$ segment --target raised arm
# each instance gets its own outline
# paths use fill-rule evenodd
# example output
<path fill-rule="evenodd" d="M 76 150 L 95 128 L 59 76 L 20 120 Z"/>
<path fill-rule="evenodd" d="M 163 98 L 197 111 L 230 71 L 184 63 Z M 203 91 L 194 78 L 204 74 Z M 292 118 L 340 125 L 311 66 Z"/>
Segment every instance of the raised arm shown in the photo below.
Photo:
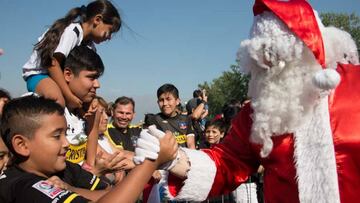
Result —
<path fill-rule="evenodd" d="M 86 154 L 86 158 L 85 162 L 88 166 L 93 167 L 95 166 L 95 162 L 97 153 L 98 142 L 99 130 L 99 125 L 100 119 L 103 113 L 104 109 L 101 105 L 98 105 L 97 101 L 94 101 L 97 99 L 93 100 L 85 116 L 87 123 L 87 130 L 86 130 L 88 135 L 87 144 Z"/>
<path fill-rule="evenodd" d="M 131 203 L 136 201 L 143 189 L 145 185 L 149 180 L 156 169 L 162 164 L 174 159 L 176 157 L 177 149 L 177 144 L 175 139 L 172 134 L 168 133 L 164 137 L 160 139 L 160 151 L 158 157 L 155 161 L 146 160 L 141 164 L 137 166 L 126 176 L 124 180 L 119 183 L 113 190 L 106 195 L 101 198 L 98 202 L 116 202 Z"/>

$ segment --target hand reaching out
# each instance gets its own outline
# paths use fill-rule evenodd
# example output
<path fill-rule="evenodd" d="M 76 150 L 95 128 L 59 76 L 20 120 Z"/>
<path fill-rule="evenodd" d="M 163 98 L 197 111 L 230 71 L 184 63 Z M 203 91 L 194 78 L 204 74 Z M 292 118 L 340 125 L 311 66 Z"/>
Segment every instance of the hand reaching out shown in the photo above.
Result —
<path fill-rule="evenodd" d="M 145 159 L 156 160 L 158 163 L 161 169 L 169 170 L 171 168 L 176 165 L 177 160 L 178 152 L 178 146 L 174 137 L 171 132 L 165 133 L 159 130 L 154 126 L 149 126 L 149 130 L 143 130 L 140 135 L 140 137 L 137 142 L 137 146 L 135 150 L 134 162 L 137 164 L 141 164 Z"/>
<path fill-rule="evenodd" d="M 115 157 L 116 158 L 109 157 L 110 161 L 110 164 L 111 170 L 115 171 L 122 170 L 129 170 L 135 167 L 135 163 L 133 162 L 132 158 L 130 159 L 127 157 L 126 152 L 120 151 L 120 153 L 119 151 Z"/>
<path fill-rule="evenodd" d="M 129 170 L 135 167 L 135 165 L 132 160 L 128 158 L 125 152 L 118 151 L 108 156 L 104 156 L 102 152 L 99 152 L 96 157 L 95 165 L 92 170 L 91 172 L 96 175 L 102 175 L 106 173 L 119 171 L 120 170 Z"/>

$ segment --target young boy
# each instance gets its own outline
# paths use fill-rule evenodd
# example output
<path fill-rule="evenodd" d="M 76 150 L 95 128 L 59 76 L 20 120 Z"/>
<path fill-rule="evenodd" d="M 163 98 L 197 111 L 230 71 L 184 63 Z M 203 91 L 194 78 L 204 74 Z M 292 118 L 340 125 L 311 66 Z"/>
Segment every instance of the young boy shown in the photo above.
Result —
<path fill-rule="evenodd" d="M 65 134 L 67 128 L 63 108 L 58 104 L 51 100 L 40 98 L 33 96 L 28 96 L 22 98 L 11 100 L 5 107 L 2 119 L 1 135 L 5 143 L 13 155 L 13 167 L 9 167 L 4 173 L 0 180 L 0 202 L 29 202 L 29 200 L 37 200 L 34 202 L 69 201 L 72 199 L 85 200 L 85 198 L 79 196 L 75 193 L 77 189 L 71 188 L 72 192 L 53 187 L 45 180 L 55 175 L 68 184 L 76 187 L 95 190 L 104 189 L 108 186 L 91 174 L 83 171 L 78 165 L 65 162 L 65 155 L 69 145 L 66 139 Z"/>
<path fill-rule="evenodd" d="M 157 91 L 158 105 L 161 112 L 155 115 L 150 118 L 146 120 L 149 122 L 144 125 L 149 126 L 153 124 L 160 130 L 164 132 L 168 130 L 172 132 L 176 138 L 177 141 L 180 146 L 195 149 L 195 144 L 194 131 L 191 124 L 191 119 L 185 115 L 179 114 L 177 110 L 177 107 L 180 102 L 178 89 L 174 85 L 170 84 L 165 84 L 159 87 Z"/>
<path fill-rule="evenodd" d="M 221 120 L 215 120 L 213 121 L 208 121 L 205 125 L 205 138 L 206 142 L 209 146 L 220 143 L 221 139 L 224 137 L 226 130 L 226 128 L 224 122 Z"/>
<path fill-rule="evenodd" d="M 118 186 L 114 188 L 108 193 L 104 190 L 95 192 L 90 190 L 104 189 L 108 186 L 96 177 L 82 169 L 79 165 L 66 161 L 65 155 L 69 145 L 65 135 L 67 127 L 63 108 L 54 101 L 40 97 L 28 96 L 11 100 L 5 107 L 2 119 L 1 134 L 4 141 L 14 156 L 13 162 L 13 166 L 9 167 L 0 178 L 0 202 L 5 203 L 35 202 L 39 203 L 48 202 L 89 202 L 89 199 L 100 202 L 130 202 L 135 200 L 155 169 L 162 164 L 173 159 L 177 150 L 175 139 L 169 134 L 160 140 L 160 151 L 156 161 L 151 162 L 147 160 L 141 165 L 132 170 L 128 177 Z M 57 175 L 59 181 L 63 180 L 67 189 L 62 189 L 54 186 L 45 180 Z"/>
<path fill-rule="evenodd" d="M 66 59 L 63 71 L 64 78 L 72 93 L 84 103 L 89 103 L 96 95 L 96 91 L 100 86 L 98 79 L 104 72 L 104 66 L 100 57 L 97 53 L 85 46 L 79 46 L 72 50 Z M 69 149 L 66 155 L 68 161 L 81 164 L 84 160 L 86 154 L 87 134 L 94 125 L 86 126 L 86 122 L 83 118 L 83 114 L 80 109 L 78 109 L 72 106 L 66 105 L 65 111 L 65 115 L 67 123 L 67 128 L 66 137 L 70 144 Z"/>
<path fill-rule="evenodd" d="M 9 151 L 5 144 L 4 143 L 1 137 L 0 138 L 0 176 L 1 176 L 3 172 L 6 168 L 7 162 L 8 164 L 9 156 Z"/>

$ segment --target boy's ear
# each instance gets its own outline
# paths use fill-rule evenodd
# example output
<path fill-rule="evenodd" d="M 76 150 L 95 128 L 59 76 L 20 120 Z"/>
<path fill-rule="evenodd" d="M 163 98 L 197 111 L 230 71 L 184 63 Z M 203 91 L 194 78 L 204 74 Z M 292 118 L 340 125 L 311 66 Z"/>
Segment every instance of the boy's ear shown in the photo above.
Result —
<path fill-rule="evenodd" d="M 176 101 L 176 105 L 179 105 L 181 101 L 180 98 L 177 98 Z"/>
<path fill-rule="evenodd" d="M 94 27 L 96 27 L 98 25 L 102 22 L 103 22 L 103 16 L 101 14 L 97 14 L 93 19 Z"/>
<path fill-rule="evenodd" d="M 25 157 L 29 156 L 30 155 L 30 151 L 28 147 L 28 145 L 29 139 L 23 135 L 17 134 L 15 135 L 14 135 L 11 141 L 12 143 L 13 148 L 16 153 Z"/>
<path fill-rule="evenodd" d="M 222 132 L 220 134 L 220 138 L 223 138 L 225 134 L 226 133 Z"/>
<path fill-rule="evenodd" d="M 65 81 L 68 82 L 74 77 L 74 75 L 71 69 L 67 67 L 65 67 L 63 72 Z"/>

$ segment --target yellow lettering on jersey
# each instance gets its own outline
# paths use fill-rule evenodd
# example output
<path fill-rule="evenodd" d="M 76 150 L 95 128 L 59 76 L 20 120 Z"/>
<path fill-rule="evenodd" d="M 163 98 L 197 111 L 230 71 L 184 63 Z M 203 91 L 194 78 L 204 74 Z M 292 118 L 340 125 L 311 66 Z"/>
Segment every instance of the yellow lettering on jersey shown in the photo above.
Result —
<path fill-rule="evenodd" d="M 176 136 L 176 140 L 178 144 L 181 144 L 186 143 L 186 139 L 187 141 L 186 137 L 187 139 L 186 135 L 182 134 L 180 135 L 174 135 Z"/>
<path fill-rule="evenodd" d="M 74 163 L 78 163 L 84 160 L 85 159 L 86 151 L 86 142 L 82 144 L 77 146 L 73 145 L 71 145 L 70 144 L 69 149 L 66 154 L 66 159 L 71 162 Z"/>

